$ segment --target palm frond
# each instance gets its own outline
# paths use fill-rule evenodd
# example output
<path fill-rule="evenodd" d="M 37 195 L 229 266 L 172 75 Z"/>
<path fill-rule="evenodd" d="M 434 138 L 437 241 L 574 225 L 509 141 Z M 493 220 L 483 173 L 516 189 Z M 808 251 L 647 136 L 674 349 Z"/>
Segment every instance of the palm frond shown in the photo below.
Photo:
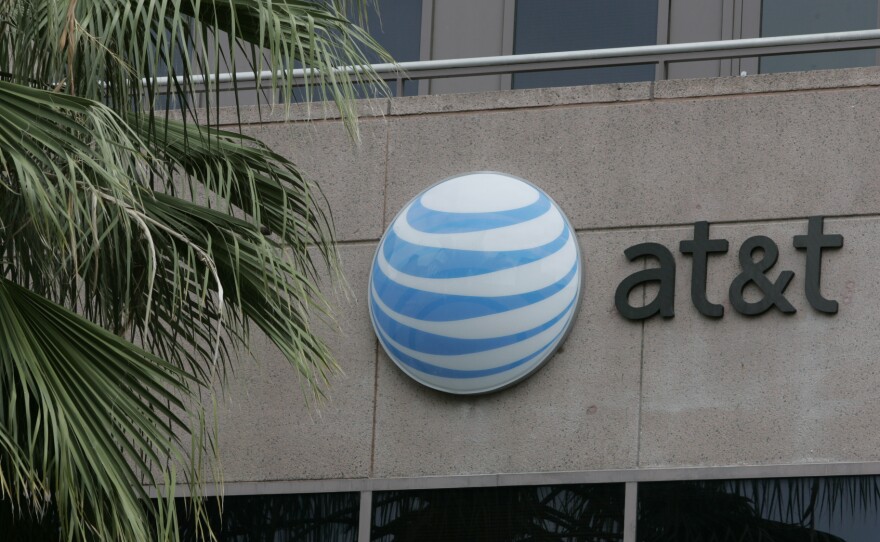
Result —
<path fill-rule="evenodd" d="M 312 333 L 312 319 L 331 312 L 316 286 L 318 259 L 333 272 L 337 271 L 332 222 L 319 189 L 291 163 L 256 140 L 209 126 L 222 88 L 210 79 L 225 71 L 272 70 L 273 76 L 256 84 L 290 107 L 295 90 L 290 68 L 307 67 L 304 97 L 335 100 L 352 134 L 356 135 L 353 98 L 360 83 L 385 88 L 367 64 L 368 55 L 387 56 L 366 31 L 351 24 L 346 13 L 365 14 L 366 1 L 232 0 L 0 0 L 0 373 L 0 498 L 30 512 L 51 509 L 66 540 L 144 540 L 153 535 L 175 538 L 178 518 L 170 502 L 178 468 L 195 495 L 215 452 L 213 430 L 203 399 L 247 346 L 250 326 L 258 326 L 287 357 L 311 395 L 320 397 L 329 375 L 337 368 L 327 347 Z M 148 500 L 142 484 L 172 487 L 154 501 Z M 180 105 L 179 121 L 158 106 L 169 100 Z M 167 75 L 171 84 L 164 88 L 156 78 Z M 203 90 L 194 80 L 201 76 L 208 79 Z M 341 65 L 360 66 L 357 70 L 336 70 Z"/>
<path fill-rule="evenodd" d="M 163 243 L 176 246 L 179 253 L 192 253 L 187 258 L 192 267 L 183 272 L 194 271 L 196 276 L 214 275 L 222 286 L 225 329 L 240 341 L 247 342 L 249 325 L 257 325 L 305 378 L 309 388 L 318 393 L 336 367 L 327 347 L 310 332 L 309 313 L 327 309 L 326 302 L 309 277 L 302 273 L 294 261 L 284 253 L 282 246 L 264 236 L 256 226 L 244 220 L 166 194 L 156 193 L 153 198 L 144 201 L 145 214 L 151 227 L 156 227 L 155 237 L 167 236 Z M 178 326 L 173 322 L 163 321 L 161 325 Z M 185 335 L 186 330 L 179 330 L 179 335 Z M 171 268 L 162 272 L 173 273 Z"/>
<path fill-rule="evenodd" d="M 394 61 L 365 30 L 352 24 L 346 14 L 353 11 L 359 19 L 365 16 L 366 1 L 316 2 L 297 0 L 151 0 L 146 2 L 107 0 L 82 0 L 59 2 L 52 0 L 2 0 L 9 5 L 9 22 L 0 25 L 0 58 L 13 59 L 8 70 L 3 70 L 11 81 L 27 85 L 34 84 L 101 101 L 120 113 L 130 111 L 135 105 L 137 113 L 151 119 L 157 116 L 156 105 L 166 100 L 178 103 L 185 113 L 183 117 L 210 124 L 210 118 L 199 118 L 194 111 L 201 95 L 206 112 L 219 105 L 220 85 L 212 78 L 224 73 L 272 71 L 268 80 L 256 80 L 257 90 L 279 98 L 286 111 L 294 101 L 297 82 L 289 68 L 308 67 L 301 96 L 308 99 L 334 100 L 353 135 L 357 133 L 354 103 L 359 83 L 387 95 L 386 83 L 369 67 L 371 54 L 387 62 Z M 240 83 L 233 77 L 231 90 L 237 99 Z M 168 86 L 158 83 L 159 76 L 172 79 Z M 193 81 L 194 76 L 207 78 L 204 84 Z M 352 66 L 357 70 L 338 70 L 339 66 Z"/>
<path fill-rule="evenodd" d="M 39 506 L 55 505 L 65 532 L 83 539 L 106 538 L 111 534 L 132 540 L 146 540 L 150 502 L 140 484 L 163 481 L 146 462 L 163 466 L 166 455 L 182 460 L 175 429 L 186 426 L 171 407 L 184 408 L 181 398 L 190 395 L 197 382 L 183 371 L 56 304 L 8 280 L 0 278 L 0 388 L 4 393 L 0 408 L 0 443 L 4 453 L 0 458 L 0 467 L 6 476 L 7 496 L 15 501 L 26 495 Z"/>

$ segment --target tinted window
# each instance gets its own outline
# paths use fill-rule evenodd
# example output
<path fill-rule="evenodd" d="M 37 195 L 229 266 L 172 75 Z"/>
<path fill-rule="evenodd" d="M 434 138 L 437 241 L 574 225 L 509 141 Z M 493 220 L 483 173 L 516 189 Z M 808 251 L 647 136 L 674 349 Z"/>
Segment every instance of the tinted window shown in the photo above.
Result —
<path fill-rule="evenodd" d="M 404 0 L 382 0 L 378 2 L 379 12 L 376 11 L 374 3 L 370 2 L 368 12 L 368 28 L 370 33 L 391 55 L 398 62 L 419 60 L 420 54 L 421 8 L 422 1 Z M 378 62 L 377 58 L 371 57 L 371 61 Z"/>
<path fill-rule="evenodd" d="M 356 542 L 358 535 L 359 493 L 326 493 L 316 494 L 234 496 L 226 497 L 223 502 L 222 518 L 216 500 L 210 498 L 207 503 L 211 525 L 218 540 L 229 542 Z M 192 520 L 188 517 L 181 499 L 179 509 L 181 528 L 181 541 L 192 542 L 199 540 Z"/>
<path fill-rule="evenodd" d="M 366 26 L 370 34 L 380 45 L 386 49 L 395 61 L 400 62 L 420 60 L 421 32 L 421 1 L 409 0 L 382 0 L 378 2 L 368 2 Z M 404 96 L 418 95 L 418 82 L 414 80 L 404 80 Z M 358 83 L 354 88 L 359 98 L 369 97 L 378 94 L 374 89 L 369 89 Z M 305 91 L 301 88 L 294 90 L 294 102 L 305 102 Z M 381 59 L 369 51 L 366 56 L 371 63 L 378 63 Z M 356 23 L 360 19 L 353 6 L 348 18 Z M 396 83 L 389 80 L 388 85 L 392 97 L 396 95 Z M 320 90 L 314 89 L 312 93 L 312 101 L 321 101 Z M 301 67 L 298 62 L 295 67 Z"/>
<path fill-rule="evenodd" d="M 763 0 L 761 36 L 775 36 L 869 29 L 878 27 L 877 0 Z M 870 50 L 848 51 L 762 57 L 759 70 L 764 73 L 868 66 L 876 64 L 876 52 Z"/>
<path fill-rule="evenodd" d="M 655 44 L 657 37 L 658 0 L 555 0 L 551 2 L 539 0 L 517 0 L 515 16 L 514 53 L 518 54 L 620 47 Z M 652 80 L 654 76 L 654 64 L 513 74 L 513 88 L 528 88 Z"/>
<path fill-rule="evenodd" d="M 767 542 L 874 542 L 880 529 L 879 505 L 880 501 L 880 477 L 827 477 L 815 478 L 643 483 L 638 486 L 639 514 L 637 536 L 639 542 L 734 542 L 762 541 Z"/>
<path fill-rule="evenodd" d="M 376 3 L 370 2 L 368 9 L 368 29 L 377 42 L 384 47 L 396 62 L 416 61 L 420 59 L 421 31 L 421 1 L 407 0 L 382 0 Z M 417 81 L 404 81 L 404 96 L 418 95 L 418 86 Z M 396 87 L 394 82 L 388 82 L 392 95 L 396 95 Z M 371 62 L 379 62 L 375 55 L 369 55 Z M 379 11 L 375 9 L 377 3 Z"/>
<path fill-rule="evenodd" d="M 548 486 L 379 492 L 373 494 L 373 524 L 371 535 L 372 541 L 391 542 L 440 542 L 457 541 L 502 542 L 525 541 L 608 542 L 621 540 L 624 503 L 624 484 L 601 485 Z"/>
<path fill-rule="evenodd" d="M 421 10 L 422 1 L 404 0 L 382 0 L 378 2 L 368 2 L 367 28 L 375 40 L 387 50 L 395 61 L 400 62 L 420 60 Z M 404 81 L 404 96 L 418 95 L 418 86 L 417 81 Z M 367 55 L 371 63 L 377 63 L 381 60 L 372 53 Z M 390 80 L 389 88 L 392 95 L 396 95 L 396 84 Z M 362 97 L 367 94 L 362 89 L 358 89 Z M 357 21 L 357 14 L 352 14 L 351 19 Z"/>

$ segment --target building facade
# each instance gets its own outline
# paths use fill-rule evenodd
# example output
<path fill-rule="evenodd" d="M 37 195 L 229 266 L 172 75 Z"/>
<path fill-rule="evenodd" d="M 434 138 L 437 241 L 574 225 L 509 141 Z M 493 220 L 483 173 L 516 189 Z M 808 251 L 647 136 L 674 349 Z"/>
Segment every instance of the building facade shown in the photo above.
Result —
<path fill-rule="evenodd" d="M 654 66 L 523 76 L 489 76 L 412 83 L 405 96 L 361 102 L 361 143 L 353 145 L 335 112 L 312 106 L 312 119 L 259 115 L 256 109 L 221 110 L 221 122 L 246 121 L 245 131 L 292 159 L 322 185 L 332 209 L 351 296 L 336 292 L 340 332 L 324 332 L 346 374 L 333 380 L 327 403 L 307 406 L 291 368 L 259 337 L 253 345 L 258 363 L 238 372 L 219 414 L 219 441 L 227 501 L 222 529 L 229 540 L 682 540 L 876 540 L 880 534 L 880 317 L 880 159 L 880 69 L 870 67 L 778 73 L 793 69 L 873 65 L 873 50 L 812 56 L 710 61 L 670 66 L 669 80 L 654 80 Z M 582 297 L 572 331 L 557 353 L 534 375 L 510 388 L 480 396 L 457 396 L 431 390 L 406 376 L 383 352 L 371 325 L 366 294 L 373 257 L 385 229 L 409 200 L 438 181 L 471 171 L 498 171 L 531 181 L 557 202 L 575 229 L 583 261 Z M 632 29 L 665 43 L 877 27 L 877 2 L 849 2 L 833 27 L 809 27 L 810 17 L 779 17 L 774 4 L 735 0 L 714 3 L 663 1 L 626 3 Z M 420 32 L 393 43 L 418 44 L 419 56 L 399 60 L 532 52 L 524 12 L 540 16 L 538 2 L 427 0 L 399 17 L 418 18 Z M 623 317 L 614 294 L 626 276 L 658 265 L 656 258 L 627 258 L 625 250 L 642 242 L 663 245 L 674 259 L 674 316 L 634 320 Z M 783 296 L 796 312 L 783 311 L 779 302 L 760 315 L 745 315 L 732 304 L 735 280 L 772 249 L 741 256 L 745 240 L 762 235 L 779 247 L 775 266 L 760 270 L 767 280 L 738 289 L 747 304 Z M 709 254 L 704 298 L 723 309 L 723 318 L 705 316 L 694 302 L 695 258 L 681 243 L 694 239 L 699 222 L 708 222 L 708 237 L 728 241 L 728 252 Z M 823 249 L 818 260 L 796 244 L 809 232 L 810 217 L 823 217 L 824 235 L 842 235 L 843 246 Z M 468 9 L 491 25 L 461 41 L 450 27 Z M 625 300 L 636 308 L 664 294 L 652 282 L 635 288 Z M 837 313 L 817 309 L 809 294 L 818 262 L 820 296 L 837 302 Z M 819 3 L 801 13 L 822 13 L 829 3 Z"/>

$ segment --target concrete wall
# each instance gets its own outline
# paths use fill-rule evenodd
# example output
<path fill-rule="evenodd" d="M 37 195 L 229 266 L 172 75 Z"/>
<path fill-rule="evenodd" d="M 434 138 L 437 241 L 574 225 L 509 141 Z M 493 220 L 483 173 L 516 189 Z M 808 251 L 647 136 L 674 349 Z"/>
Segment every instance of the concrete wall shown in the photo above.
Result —
<path fill-rule="evenodd" d="M 221 414 L 220 443 L 227 482 L 679 467 L 880 461 L 880 361 L 880 317 L 880 136 L 880 70 L 858 70 L 405 98 L 363 104 L 362 143 L 353 148 L 332 111 L 312 111 L 318 121 L 281 123 L 273 115 L 258 125 L 254 110 L 242 110 L 249 134 L 258 136 L 320 180 L 336 217 L 343 261 L 356 300 L 338 302 L 343 333 L 331 339 L 346 375 L 333 382 L 332 399 L 317 411 L 304 406 L 295 376 L 271 350 L 257 341 L 259 365 L 240 370 Z M 586 286 L 581 311 L 564 348 L 538 373 L 513 388 L 487 396 L 467 398 L 445 395 L 422 387 L 401 373 L 376 345 L 365 304 L 369 265 L 382 230 L 404 203 L 431 184 L 453 174 L 475 170 L 497 170 L 529 179 L 556 199 L 576 227 L 585 263 Z M 648 240 L 665 244 L 677 257 L 676 316 L 673 320 L 626 321 L 616 313 L 612 297 L 619 281 L 641 267 L 624 259 L 624 248 Z M 767 235 L 780 245 L 780 259 L 770 276 L 790 268 L 796 275 L 786 294 L 799 312 L 747 318 L 730 309 L 726 288 L 740 271 L 736 256 L 741 241 L 752 235 Z M 693 221 L 711 221 L 713 236 L 730 240 L 730 253 L 710 259 L 709 299 L 727 306 L 722 320 L 702 318 L 689 301 L 691 262 L 677 251 L 679 240 L 691 237 Z M 824 255 L 822 284 L 825 295 L 841 302 L 837 316 L 821 315 L 809 307 L 803 292 L 805 254 L 792 246 L 792 235 L 806 233 L 806 216 L 826 215 L 825 232 L 844 234 L 845 247 Z"/>

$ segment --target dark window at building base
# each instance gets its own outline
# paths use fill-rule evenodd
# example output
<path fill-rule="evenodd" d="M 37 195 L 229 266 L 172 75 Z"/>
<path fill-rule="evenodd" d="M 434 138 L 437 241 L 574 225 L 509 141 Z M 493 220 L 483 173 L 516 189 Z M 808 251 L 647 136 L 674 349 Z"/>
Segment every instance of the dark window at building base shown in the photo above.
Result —
<path fill-rule="evenodd" d="M 533 541 L 556 542 L 616 542 L 622 540 L 624 501 L 624 484 L 603 484 L 599 485 L 581 485 L 404 491 L 376 492 L 373 496 L 373 510 L 371 540 L 378 542 L 448 542 L 453 541 L 498 542 Z"/>

